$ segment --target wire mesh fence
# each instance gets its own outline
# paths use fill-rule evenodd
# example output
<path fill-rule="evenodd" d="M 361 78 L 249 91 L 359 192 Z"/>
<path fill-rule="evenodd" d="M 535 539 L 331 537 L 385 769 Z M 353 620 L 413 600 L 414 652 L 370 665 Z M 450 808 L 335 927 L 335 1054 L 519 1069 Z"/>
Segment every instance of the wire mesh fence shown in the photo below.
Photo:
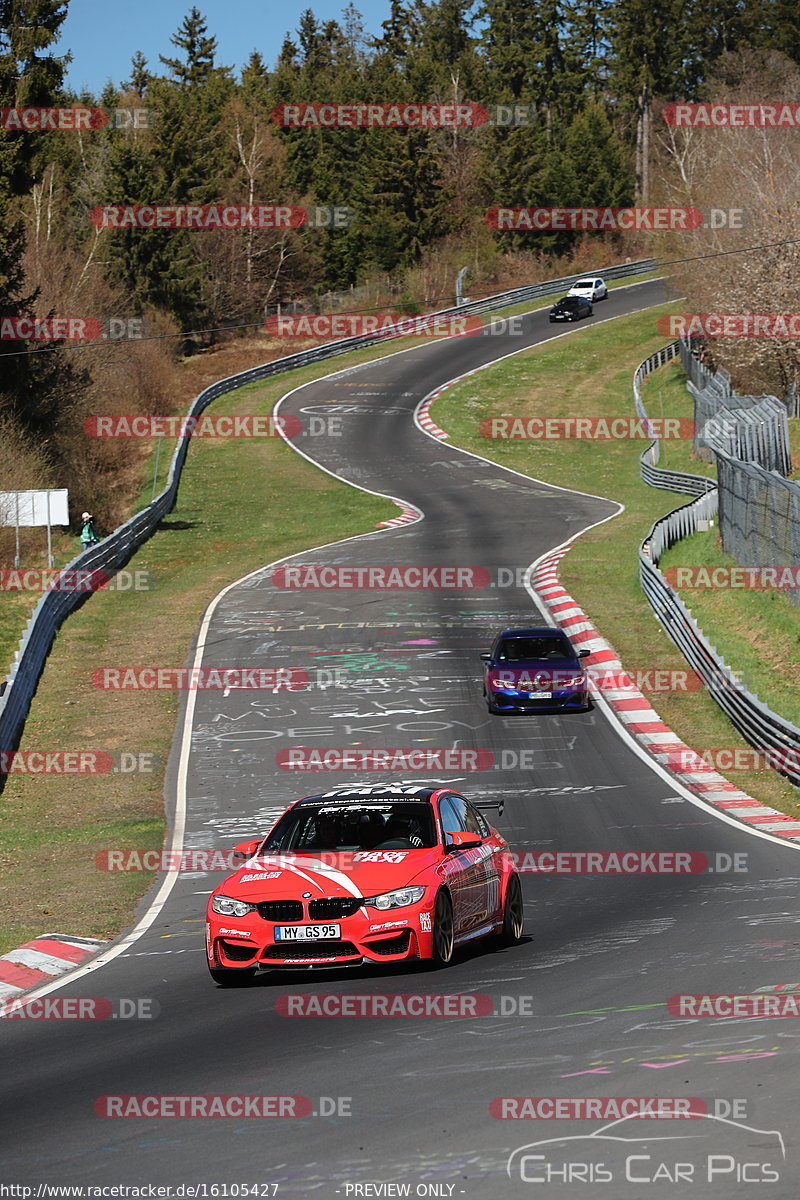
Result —
<path fill-rule="evenodd" d="M 698 347 L 682 338 L 679 353 L 695 403 L 695 442 L 698 454 L 717 459 L 719 526 L 724 551 L 743 565 L 757 567 L 792 567 L 800 565 L 800 484 L 786 478 L 792 469 L 787 405 L 774 396 L 747 396 L 736 394 L 726 371 L 712 371 L 699 360 Z M 791 603 L 800 603 L 800 588 L 785 588 Z"/>

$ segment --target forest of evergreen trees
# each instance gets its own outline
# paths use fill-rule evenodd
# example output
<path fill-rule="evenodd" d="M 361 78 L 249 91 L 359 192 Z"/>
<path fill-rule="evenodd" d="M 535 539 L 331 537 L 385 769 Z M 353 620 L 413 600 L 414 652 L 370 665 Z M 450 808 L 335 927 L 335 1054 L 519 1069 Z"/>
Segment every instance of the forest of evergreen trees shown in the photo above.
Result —
<path fill-rule="evenodd" d="M 0 127 L 0 318 L 54 314 L 143 317 L 151 334 L 257 325 L 277 305 L 383 279 L 396 305 L 439 307 L 448 302 L 456 266 L 471 265 L 470 288 L 519 278 L 535 261 L 543 278 L 549 261 L 598 264 L 622 253 L 657 253 L 650 244 L 575 233 L 497 233 L 486 224 L 486 210 L 496 205 L 623 205 L 668 197 L 695 203 L 682 146 L 663 144 L 661 111 L 667 102 L 708 98 L 789 84 L 800 61 L 800 24 L 788 0 L 393 0 L 379 38 L 367 37 L 359 11 L 350 2 L 338 21 L 320 22 L 309 8 L 285 39 L 276 63 L 267 63 L 256 46 L 245 64 L 220 64 L 214 31 L 199 8 L 191 8 L 157 62 L 149 62 L 131 45 L 131 72 L 96 96 L 71 94 L 64 86 L 64 49 L 56 45 L 68 5 L 61 0 L 0 0 L 0 109 L 74 104 L 146 110 L 148 126 L 36 132 Z M 73 421 L 109 385 L 99 356 L 6 339 L 0 359 L 0 434 L 35 439 L 40 467 L 57 464 L 60 475 L 82 465 Z M 356 216 L 348 227 L 222 231 L 97 229 L 89 216 L 98 206 L 117 204 L 224 204 L 348 205 Z M 283 129 L 270 117 L 277 105 L 321 102 L 518 104 L 532 115 L 524 126 L 445 129 Z M 182 344 L 177 338 L 132 356 L 126 386 L 137 391 L 130 401 L 153 411 L 164 401 L 146 381 L 159 355 L 175 356 Z"/>

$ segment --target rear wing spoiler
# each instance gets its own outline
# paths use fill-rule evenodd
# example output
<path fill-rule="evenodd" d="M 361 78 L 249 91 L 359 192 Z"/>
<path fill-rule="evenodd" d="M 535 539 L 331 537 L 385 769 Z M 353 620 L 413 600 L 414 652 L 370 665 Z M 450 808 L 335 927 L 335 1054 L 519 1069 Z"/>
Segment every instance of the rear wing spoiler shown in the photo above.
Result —
<path fill-rule="evenodd" d="M 493 801 L 471 802 L 473 807 L 481 811 L 490 810 L 496 810 L 499 816 L 503 817 L 505 800 L 503 799 L 497 801 Z"/>

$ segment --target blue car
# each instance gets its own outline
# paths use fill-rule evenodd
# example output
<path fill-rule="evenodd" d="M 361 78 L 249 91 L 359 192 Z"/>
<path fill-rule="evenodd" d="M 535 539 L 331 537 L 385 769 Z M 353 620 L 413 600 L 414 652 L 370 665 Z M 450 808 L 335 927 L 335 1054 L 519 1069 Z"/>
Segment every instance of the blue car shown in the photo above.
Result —
<path fill-rule="evenodd" d="M 584 711 L 590 707 L 587 672 L 580 661 L 591 653 L 585 649 L 577 650 L 560 627 L 544 627 L 502 630 L 495 639 L 491 651 L 480 656 L 484 665 L 483 692 L 489 712 L 495 714 L 524 711 L 569 709 Z"/>

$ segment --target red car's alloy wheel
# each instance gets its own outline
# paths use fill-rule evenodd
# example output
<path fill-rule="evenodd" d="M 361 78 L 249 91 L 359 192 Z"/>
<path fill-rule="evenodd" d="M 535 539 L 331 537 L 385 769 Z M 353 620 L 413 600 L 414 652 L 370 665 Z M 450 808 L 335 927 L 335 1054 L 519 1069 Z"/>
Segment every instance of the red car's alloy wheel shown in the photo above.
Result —
<path fill-rule="evenodd" d="M 504 907 L 502 932 L 501 936 L 503 944 L 510 945 L 518 944 L 522 936 L 524 920 L 524 908 L 522 892 L 520 881 L 518 875 L 511 875 L 507 886 Z"/>
<path fill-rule="evenodd" d="M 454 940 L 454 932 L 452 902 L 448 893 L 444 891 L 440 891 L 437 896 L 433 922 L 433 961 L 435 965 L 444 966 L 449 964 L 453 956 Z"/>

